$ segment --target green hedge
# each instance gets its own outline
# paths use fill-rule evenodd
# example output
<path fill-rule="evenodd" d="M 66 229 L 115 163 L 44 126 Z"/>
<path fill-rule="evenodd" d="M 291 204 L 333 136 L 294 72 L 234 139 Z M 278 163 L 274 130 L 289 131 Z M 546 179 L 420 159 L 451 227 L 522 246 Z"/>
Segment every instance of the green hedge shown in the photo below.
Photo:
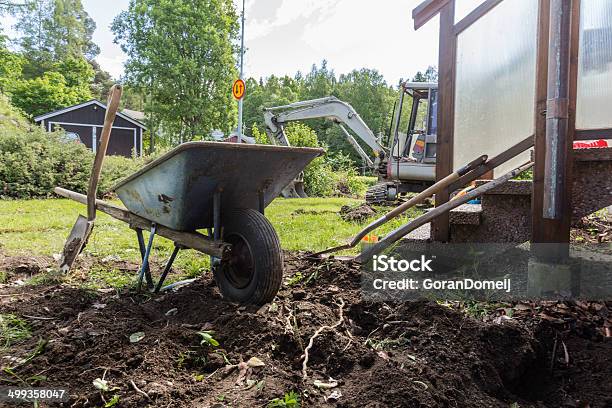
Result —
<path fill-rule="evenodd" d="M 74 191 L 86 192 L 94 156 L 92 152 L 82 144 L 67 141 L 62 132 L 56 132 L 48 133 L 36 126 L 26 129 L 13 126 L 9 128 L 0 126 L 0 198 L 41 198 L 54 196 L 52 189 L 56 186 L 61 186 Z M 116 182 L 130 174 L 143 164 L 143 159 L 133 159 L 115 156 L 105 158 L 98 192 L 103 193 L 113 186 Z"/>

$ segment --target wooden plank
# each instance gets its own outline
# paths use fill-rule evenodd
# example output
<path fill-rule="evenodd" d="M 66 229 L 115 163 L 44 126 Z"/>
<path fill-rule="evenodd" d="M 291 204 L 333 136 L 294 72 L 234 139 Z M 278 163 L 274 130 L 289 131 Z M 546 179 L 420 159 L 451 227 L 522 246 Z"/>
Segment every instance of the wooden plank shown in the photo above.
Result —
<path fill-rule="evenodd" d="M 195 232 L 191 232 L 177 231 L 158 224 L 156 227 L 156 234 L 171 240 L 176 243 L 186 248 L 190 248 L 216 257 L 223 258 L 228 252 L 231 247 L 231 245 L 218 241 L 214 241 L 199 233 Z M 127 210 L 109 203 L 102 200 L 96 199 L 96 209 L 105 213 L 118 220 L 128 223 L 131 228 L 137 228 L 149 231 L 151 230 L 151 221 L 132 213 Z M 55 187 L 54 192 L 63 197 L 71 199 L 82 204 L 87 204 L 87 198 L 85 195 L 59 187 Z"/>
<path fill-rule="evenodd" d="M 416 30 L 420 28 L 437 14 L 440 12 L 443 7 L 450 2 L 454 2 L 454 0 L 425 0 L 420 4 L 412 11 L 412 15 L 414 22 L 414 29 Z"/>
<path fill-rule="evenodd" d="M 612 128 L 604 128 L 602 129 L 576 129 L 574 136 L 574 140 L 587 140 L 608 139 L 612 139 Z"/>
<path fill-rule="evenodd" d="M 568 98 L 569 98 L 568 115 L 568 123 L 566 151 L 566 158 L 567 162 L 565 172 L 566 185 L 563 212 L 560 228 L 561 235 L 560 236 L 561 242 L 568 243 L 566 255 L 564 248 L 563 256 L 569 256 L 569 247 L 572 216 L 572 196 L 574 157 L 573 143 L 576 133 L 576 115 L 578 74 L 579 66 L 580 28 L 580 16 L 581 0 L 573 0 L 571 13 L 570 42 L 569 81 Z"/>
<path fill-rule="evenodd" d="M 543 193 L 546 146 L 546 113 L 547 91 L 548 67 L 548 43 L 550 0 L 540 0 L 538 22 L 536 68 L 535 119 L 534 159 L 535 163 L 533 170 L 532 218 L 532 228 L 531 243 L 541 243 L 546 242 L 544 238 L 550 234 L 551 226 L 551 221 L 543 218 Z"/>
<path fill-rule="evenodd" d="M 477 7 L 465 17 L 456 24 L 454 26 L 454 30 L 455 36 L 459 34 L 470 26 L 503 1 L 504 0 L 486 0 Z"/>
<path fill-rule="evenodd" d="M 484 176 L 493 171 L 494 169 L 504 163 L 530 148 L 534 146 L 534 136 L 532 135 L 494 157 L 489 159 L 487 162 L 461 177 L 449 187 L 449 191 L 451 192 L 465 186 L 476 179 L 491 179 Z"/>
<path fill-rule="evenodd" d="M 454 99 L 456 63 L 456 37 L 453 33 L 455 5 L 454 0 L 446 4 L 440 12 L 439 64 L 439 85 L 438 123 L 436 169 L 436 181 L 441 180 L 453 172 L 454 116 Z M 450 233 L 448 212 L 442 214 L 432 222 L 432 238 L 436 241 L 448 242 Z M 435 195 L 435 205 L 440 206 L 449 201 L 450 190 L 446 188 Z"/>

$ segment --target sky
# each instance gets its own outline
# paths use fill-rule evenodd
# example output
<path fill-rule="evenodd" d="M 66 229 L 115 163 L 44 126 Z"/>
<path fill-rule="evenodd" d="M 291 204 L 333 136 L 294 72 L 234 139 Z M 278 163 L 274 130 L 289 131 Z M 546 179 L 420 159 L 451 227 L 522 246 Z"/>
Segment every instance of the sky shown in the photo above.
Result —
<path fill-rule="evenodd" d="M 417 71 L 423 71 L 430 65 L 437 65 L 438 53 L 438 18 L 414 32 L 411 12 L 422 0 L 246 0 L 245 47 L 245 77 L 267 77 L 271 75 L 294 75 L 298 70 L 307 73 L 316 62 L 317 66 L 325 58 L 329 67 L 339 74 L 363 67 L 376 69 L 381 72 L 389 84 L 397 84 L 400 78 L 412 78 Z M 126 57 L 118 45 L 113 43 L 113 35 L 109 27 L 114 17 L 128 6 L 129 0 L 83 0 L 84 7 L 97 24 L 93 39 L 100 46 L 101 52 L 97 59 L 101 66 L 115 77 L 121 76 Z M 241 0 L 234 0 L 239 11 L 241 7 Z"/>

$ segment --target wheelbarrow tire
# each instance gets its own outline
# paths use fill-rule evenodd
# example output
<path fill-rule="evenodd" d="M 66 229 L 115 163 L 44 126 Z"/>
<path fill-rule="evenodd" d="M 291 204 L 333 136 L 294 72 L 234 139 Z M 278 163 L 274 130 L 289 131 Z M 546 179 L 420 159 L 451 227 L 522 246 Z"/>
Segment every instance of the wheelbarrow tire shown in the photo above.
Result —
<path fill-rule="evenodd" d="M 282 283 L 283 257 L 278 236 L 270 222 L 258 211 L 251 209 L 233 209 L 225 212 L 222 220 L 223 230 L 223 240 L 232 244 L 232 252 L 229 259 L 223 261 L 213 269 L 214 277 L 218 287 L 223 297 L 231 301 L 248 304 L 263 304 L 272 301 L 276 295 Z"/>

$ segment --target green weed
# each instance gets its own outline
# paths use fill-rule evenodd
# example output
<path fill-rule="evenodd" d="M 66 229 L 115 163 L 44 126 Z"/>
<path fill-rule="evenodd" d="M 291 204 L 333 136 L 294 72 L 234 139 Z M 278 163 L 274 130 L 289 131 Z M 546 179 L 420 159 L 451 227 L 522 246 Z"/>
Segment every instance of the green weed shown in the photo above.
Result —
<path fill-rule="evenodd" d="M 5 347 L 5 348 L 31 337 L 31 329 L 26 321 L 13 314 L 0 314 L 0 347 Z"/>
<path fill-rule="evenodd" d="M 377 351 L 394 349 L 395 348 L 406 346 L 410 341 L 408 337 L 404 333 L 395 339 L 390 338 L 386 338 L 381 340 L 376 340 L 370 338 L 366 340 L 365 345 Z"/>
<path fill-rule="evenodd" d="M 109 401 L 105 403 L 104 407 L 107 408 L 113 407 L 119 403 L 120 397 L 119 395 L 115 394 Z"/>
<path fill-rule="evenodd" d="M 30 285 L 34 286 L 39 285 L 51 285 L 61 283 L 63 279 L 62 275 L 55 270 L 52 270 L 47 272 L 43 272 L 33 276 L 25 282 L 26 285 Z"/>
<path fill-rule="evenodd" d="M 198 332 L 198 333 L 202 338 L 200 345 L 206 345 L 210 346 L 214 348 L 219 346 L 220 344 L 217 340 L 213 338 L 214 331 L 200 331 L 202 332 Z"/>
<path fill-rule="evenodd" d="M 301 272 L 297 272 L 290 278 L 286 281 L 287 286 L 294 286 L 298 284 L 302 281 L 304 277 L 302 273 Z"/>
<path fill-rule="evenodd" d="M 278 398 L 272 399 L 269 403 L 267 407 L 270 408 L 298 408 L 301 406 L 300 402 L 300 398 L 299 394 L 293 391 L 289 391 L 291 392 L 285 394 L 282 399 Z"/>

